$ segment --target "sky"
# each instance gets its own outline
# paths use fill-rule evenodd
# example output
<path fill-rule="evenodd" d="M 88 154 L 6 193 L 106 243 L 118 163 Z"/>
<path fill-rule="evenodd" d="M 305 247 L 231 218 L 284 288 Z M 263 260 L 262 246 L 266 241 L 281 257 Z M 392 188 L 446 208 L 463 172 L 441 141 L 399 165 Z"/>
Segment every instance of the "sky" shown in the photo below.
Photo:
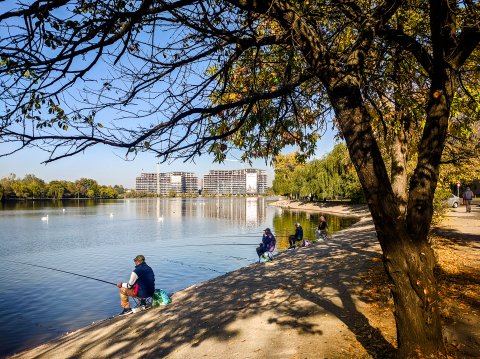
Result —
<path fill-rule="evenodd" d="M 153 154 L 143 153 L 139 154 L 134 160 L 126 161 L 124 152 L 103 145 L 99 145 L 73 157 L 65 158 L 46 165 L 41 163 L 48 158 L 47 153 L 37 148 L 26 149 L 6 157 L 0 157 L 0 179 L 12 173 L 21 178 L 28 174 L 32 174 L 48 182 L 54 180 L 63 180 L 74 181 L 81 178 L 90 178 L 95 180 L 101 185 L 121 185 L 132 190 L 135 186 L 135 179 L 142 172 L 157 173 L 157 159 Z M 213 163 L 213 157 L 207 156 L 202 156 L 193 163 L 189 162 L 185 163 L 178 161 L 160 164 L 160 172 L 167 172 L 178 171 L 193 172 L 199 176 L 199 181 L 209 170 L 218 169 L 239 169 L 249 167 L 231 158 L 223 164 Z M 315 158 L 319 158 L 332 150 L 335 144 L 333 132 L 327 132 L 325 136 L 318 142 L 317 151 Z M 268 184 L 270 186 L 274 176 L 273 168 L 267 165 L 264 160 L 255 160 L 252 168 L 267 170 Z M 283 150 L 284 154 L 293 152 L 293 147 Z"/>
<path fill-rule="evenodd" d="M 20 179 L 30 173 L 47 182 L 54 180 L 64 180 L 73 181 L 83 178 L 92 178 L 102 185 L 120 185 L 131 189 L 135 187 L 135 178 L 143 172 L 157 172 L 157 161 L 155 154 L 141 153 L 133 160 L 125 160 L 125 150 L 116 149 L 103 145 L 96 145 L 82 153 L 71 157 L 61 159 L 48 164 L 42 164 L 48 157 L 48 153 L 36 148 L 25 149 L 9 156 L 0 158 L 0 179 L 13 173 Z M 201 179 L 209 170 L 220 169 L 240 169 L 250 167 L 231 158 L 222 164 L 213 163 L 213 157 L 204 155 L 194 161 L 196 163 L 178 161 L 160 164 L 160 172 L 168 172 L 177 171 L 194 172 Z M 316 158 L 320 158 L 334 148 L 334 133 L 329 129 L 323 138 L 318 142 Z M 105 78 L 109 73 L 105 64 L 99 62 L 89 72 L 92 78 L 97 79 L 101 87 Z M 274 175 L 273 168 L 263 160 L 255 160 L 252 168 L 267 170 L 268 185 L 271 185 Z M 9 151 L 8 144 L 1 144 L 0 149 L 1 154 Z M 169 40 L 171 34 L 167 32 L 160 33 L 159 37 Z M 288 148 L 283 151 L 284 154 L 293 152 L 296 148 Z M 119 114 L 113 111 L 108 113 L 114 117 Z M 93 86 L 93 82 L 89 82 L 89 86 Z M 130 64 L 134 63 L 130 57 Z M 195 80 L 189 77 L 189 81 Z M 81 82 L 78 86 L 82 87 Z"/>

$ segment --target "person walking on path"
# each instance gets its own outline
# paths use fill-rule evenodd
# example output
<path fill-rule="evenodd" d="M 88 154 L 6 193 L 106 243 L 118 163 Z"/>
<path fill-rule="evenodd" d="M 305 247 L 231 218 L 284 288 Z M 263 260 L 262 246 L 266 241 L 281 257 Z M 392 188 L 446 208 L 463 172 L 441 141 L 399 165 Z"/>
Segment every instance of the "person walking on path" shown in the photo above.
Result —
<path fill-rule="evenodd" d="M 295 248 L 295 242 L 298 241 L 303 241 L 303 229 L 299 222 L 296 222 L 295 225 L 295 234 L 289 236 L 289 242 L 290 246 L 289 249 Z"/>
<path fill-rule="evenodd" d="M 155 277 L 152 268 L 145 263 L 145 257 L 142 255 L 137 255 L 134 259 L 135 267 L 131 274 L 130 279 L 127 283 L 118 282 L 116 287 L 120 288 L 120 302 L 123 309 L 120 315 L 132 313 L 128 297 L 132 297 L 147 298 L 153 296 L 155 289 Z"/>
<path fill-rule="evenodd" d="M 465 201 L 466 207 L 466 212 L 471 212 L 471 206 L 472 200 L 474 196 L 473 192 L 471 191 L 469 187 L 467 187 L 465 192 L 463 194 L 463 200 Z"/>

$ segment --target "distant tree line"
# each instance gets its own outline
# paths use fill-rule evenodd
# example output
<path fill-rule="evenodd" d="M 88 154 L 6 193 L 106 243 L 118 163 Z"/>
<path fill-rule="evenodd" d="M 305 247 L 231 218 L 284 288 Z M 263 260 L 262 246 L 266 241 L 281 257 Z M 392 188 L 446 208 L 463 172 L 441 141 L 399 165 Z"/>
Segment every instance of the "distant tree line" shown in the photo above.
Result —
<path fill-rule="evenodd" d="M 99 185 L 94 179 L 82 178 L 73 182 L 64 180 L 53 180 L 48 183 L 32 174 L 28 174 L 23 178 L 17 178 L 15 174 L 11 174 L 0 179 L 0 200 L 15 199 L 37 199 L 46 198 L 57 199 L 80 198 L 116 198 L 123 197 L 125 193 L 124 187 L 120 185 L 110 186 Z"/>
<path fill-rule="evenodd" d="M 303 163 L 296 152 L 286 155 L 280 155 L 275 158 L 274 163 L 275 177 L 272 184 L 273 191 L 278 195 L 283 195 L 287 196 L 291 199 L 308 198 L 313 201 L 320 201 L 330 199 L 349 199 L 355 203 L 360 203 L 365 201 L 360 183 L 347 151 L 345 144 L 337 144 L 331 152 L 321 159 L 316 159 L 307 163 Z"/>

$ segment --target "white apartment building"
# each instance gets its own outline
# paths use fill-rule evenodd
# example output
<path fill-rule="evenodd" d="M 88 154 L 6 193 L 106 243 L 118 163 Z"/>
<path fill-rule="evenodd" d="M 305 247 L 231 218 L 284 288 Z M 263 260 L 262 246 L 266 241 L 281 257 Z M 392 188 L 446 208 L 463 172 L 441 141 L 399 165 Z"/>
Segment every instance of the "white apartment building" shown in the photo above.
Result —
<path fill-rule="evenodd" d="M 176 193 L 198 193 L 198 178 L 193 172 L 170 172 L 166 173 L 143 173 L 138 177 L 136 177 L 136 192 L 153 193 L 157 193 L 161 195 L 166 195 L 173 191 Z"/>
<path fill-rule="evenodd" d="M 251 169 L 242 169 L 240 170 L 210 170 L 208 174 L 203 177 L 202 184 L 202 191 L 204 194 L 223 195 L 227 195 L 231 194 L 236 195 L 252 195 L 265 194 L 267 189 L 267 176 L 265 170 Z"/>

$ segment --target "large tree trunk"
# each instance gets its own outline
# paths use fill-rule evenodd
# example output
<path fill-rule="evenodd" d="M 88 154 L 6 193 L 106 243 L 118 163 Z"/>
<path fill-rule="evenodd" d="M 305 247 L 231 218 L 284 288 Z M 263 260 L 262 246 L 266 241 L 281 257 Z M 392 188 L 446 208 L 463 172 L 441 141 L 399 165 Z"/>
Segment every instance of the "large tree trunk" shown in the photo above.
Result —
<path fill-rule="evenodd" d="M 393 118 L 395 123 L 390 130 L 391 154 L 391 178 L 392 188 L 400 213 L 405 216 L 408 201 L 407 190 L 408 177 L 407 168 L 408 142 L 407 133 L 409 126 L 409 120 L 402 96 L 406 91 L 402 85 L 402 80 L 400 76 L 400 72 L 399 64 L 401 56 L 401 51 L 397 48 L 394 53 L 394 66 L 393 81 L 395 85 L 394 91 L 394 111 Z"/>
<path fill-rule="evenodd" d="M 325 86 L 336 115 L 336 120 L 347 146 L 361 183 L 374 221 L 378 238 L 383 251 L 385 268 L 392 282 L 400 357 L 437 357 L 444 349 L 438 305 L 438 297 L 433 274 L 434 256 L 427 238 L 433 212 L 433 199 L 438 177 L 440 158 L 443 151 L 448 123 L 448 112 L 453 90 L 448 85 L 446 55 L 451 56 L 460 64 L 475 47 L 464 40 L 460 42 L 461 48 L 455 51 L 455 25 L 454 16 L 449 0 L 430 1 L 432 57 L 427 55 L 409 42 L 403 43 L 404 38 L 391 37 L 400 43 L 405 51 L 416 51 L 417 58 L 431 77 L 431 100 L 428 107 L 425 127 L 419 149 L 418 163 L 407 192 L 402 193 L 406 177 L 404 170 L 404 148 L 400 139 L 394 154 L 397 159 L 393 184 L 390 179 L 371 127 L 371 120 L 361 96 L 359 74 L 362 69 L 361 45 L 351 55 L 347 63 L 339 61 L 333 56 L 319 31 L 300 15 L 289 1 L 263 2 L 240 0 L 235 2 L 242 8 L 272 15 L 294 38 L 294 42 L 301 50 L 311 68 Z M 375 9 L 386 23 L 402 2 L 385 2 Z M 362 45 L 368 50 L 369 39 L 367 35 Z M 476 36 L 471 43 L 478 43 Z"/>
<path fill-rule="evenodd" d="M 409 358 L 423 355 L 437 357 L 439 353 L 444 353 L 444 347 L 441 328 L 441 321 L 438 306 L 438 294 L 433 273 L 435 262 L 433 251 L 426 239 L 413 241 L 406 231 L 404 221 L 399 221 L 396 228 L 384 228 L 379 240 L 382 246 L 385 269 L 393 285 L 391 291 L 394 299 L 398 346 L 399 350 L 398 354 L 399 358 Z"/>
<path fill-rule="evenodd" d="M 394 300 L 398 343 L 400 357 L 435 356 L 444 351 L 440 317 L 438 307 L 438 296 L 433 274 L 434 256 L 427 239 L 427 232 L 419 231 L 409 231 L 405 219 L 397 203 L 385 165 L 371 128 L 369 115 L 364 107 L 358 84 L 355 78 L 346 76 L 340 81 L 332 81 L 328 89 L 329 95 L 336 112 L 337 121 L 362 184 L 375 225 L 378 239 L 382 248 L 385 268 L 392 283 L 392 292 Z M 426 217 L 422 219 L 429 227 L 432 203 L 423 203 L 431 208 L 425 212 Z M 411 233 L 417 233 L 416 237 L 412 237 Z"/>

